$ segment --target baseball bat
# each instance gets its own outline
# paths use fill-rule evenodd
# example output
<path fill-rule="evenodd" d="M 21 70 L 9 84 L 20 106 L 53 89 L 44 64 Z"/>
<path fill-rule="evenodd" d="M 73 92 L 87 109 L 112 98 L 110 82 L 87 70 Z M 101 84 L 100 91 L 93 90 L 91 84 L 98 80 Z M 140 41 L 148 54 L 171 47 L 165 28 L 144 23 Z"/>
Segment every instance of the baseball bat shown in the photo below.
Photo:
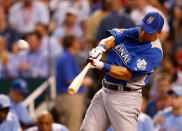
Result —
<path fill-rule="evenodd" d="M 75 94 L 79 89 L 86 75 L 86 74 L 91 66 L 91 65 L 90 61 L 83 70 L 77 75 L 69 86 L 68 89 L 68 93 L 71 94 Z"/>

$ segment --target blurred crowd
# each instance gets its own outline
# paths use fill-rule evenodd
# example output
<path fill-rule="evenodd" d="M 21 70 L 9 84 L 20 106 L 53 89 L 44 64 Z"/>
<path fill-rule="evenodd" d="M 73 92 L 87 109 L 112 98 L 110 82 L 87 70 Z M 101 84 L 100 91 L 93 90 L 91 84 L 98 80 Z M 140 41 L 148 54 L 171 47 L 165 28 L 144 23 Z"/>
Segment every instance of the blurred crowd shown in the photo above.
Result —
<path fill-rule="evenodd" d="M 83 85 L 76 95 L 70 96 L 67 92 L 67 88 L 76 75 L 84 68 L 89 50 L 96 46 L 100 40 L 107 37 L 106 30 L 116 28 L 130 28 L 135 27 L 146 14 L 151 11 L 157 11 L 164 17 L 165 22 L 160 39 L 163 47 L 163 60 L 160 66 L 152 76 L 151 80 L 147 86 L 143 89 L 143 101 L 145 106 L 142 110 L 147 116 L 153 124 L 151 128 L 166 130 L 178 130 L 179 124 L 170 125 L 165 123 L 165 113 L 168 107 L 176 108 L 173 103 L 175 98 L 181 99 L 182 94 L 174 92 L 175 96 L 167 92 L 173 87 L 180 86 L 182 89 L 182 0 L 0 0 L 0 78 L 4 79 L 9 78 L 47 78 L 52 75 L 56 75 L 57 85 L 57 96 L 55 110 L 58 115 L 52 116 L 49 112 L 45 112 L 38 118 L 38 122 L 41 118 L 51 120 L 50 124 L 53 128 L 53 117 L 59 122 L 67 126 L 70 131 L 77 131 L 79 128 L 86 110 L 93 96 L 102 86 L 101 82 L 104 76 L 104 72 L 93 69 L 89 72 L 83 83 Z M 18 42 L 19 38 L 27 41 L 29 45 L 28 50 L 22 50 Z M 26 128 L 34 125 L 27 116 L 27 123 L 19 118 L 22 127 Z M 8 110 L 2 110 L 7 113 L 10 106 L 5 106 L 5 109 L 8 108 Z M 21 96 L 22 90 L 17 91 L 21 93 L 14 96 Z M 143 123 L 145 117 L 141 116 L 141 120 Z M 32 131 L 39 130 L 35 126 Z M 9 95 L 11 100 L 11 93 L 13 89 L 11 89 Z M 182 112 L 177 114 L 182 118 Z M 180 101 L 178 105 L 182 105 L 182 100 Z M 159 111 L 164 112 L 159 116 Z M 2 121 L 0 119 L 0 130 Z M 0 108 L 4 106 L 0 103 Z M 141 130 L 145 127 L 140 126 Z M 178 118 L 174 117 L 173 121 Z M 23 91 L 23 95 L 27 93 Z M 23 101 L 24 96 L 20 100 Z M 149 125 L 146 129 L 149 130 Z M 45 114 L 49 116 L 44 117 Z"/>

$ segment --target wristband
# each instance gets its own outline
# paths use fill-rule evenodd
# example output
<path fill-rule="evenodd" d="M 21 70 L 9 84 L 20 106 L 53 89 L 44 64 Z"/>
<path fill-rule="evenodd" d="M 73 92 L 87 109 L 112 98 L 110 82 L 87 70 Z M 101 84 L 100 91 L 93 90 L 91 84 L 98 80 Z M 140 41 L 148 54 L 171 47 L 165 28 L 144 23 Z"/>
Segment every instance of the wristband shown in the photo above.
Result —
<path fill-rule="evenodd" d="M 106 51 L 106 47 L 105 44 L 99 44 L 99 46 L 104 48 Z"/>
<path fill-rule="evenodd" d="M 110 72 L 111 68 L 111 65 L 106 63 L 104 63 L 103 71 L 104 70 L 106 72 Z"/>

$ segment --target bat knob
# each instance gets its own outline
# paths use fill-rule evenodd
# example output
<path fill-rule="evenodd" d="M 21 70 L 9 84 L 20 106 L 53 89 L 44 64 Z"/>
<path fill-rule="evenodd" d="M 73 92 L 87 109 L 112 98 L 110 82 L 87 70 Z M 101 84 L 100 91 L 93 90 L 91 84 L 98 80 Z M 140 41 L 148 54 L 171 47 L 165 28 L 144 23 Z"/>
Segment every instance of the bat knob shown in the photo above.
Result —
<path fill-rule="evenodd" d="M 88 58 L 86 62 L 86 66 L 88 63 L 91 63 L 92 65 L 93 61 L 91 58 Z"/>

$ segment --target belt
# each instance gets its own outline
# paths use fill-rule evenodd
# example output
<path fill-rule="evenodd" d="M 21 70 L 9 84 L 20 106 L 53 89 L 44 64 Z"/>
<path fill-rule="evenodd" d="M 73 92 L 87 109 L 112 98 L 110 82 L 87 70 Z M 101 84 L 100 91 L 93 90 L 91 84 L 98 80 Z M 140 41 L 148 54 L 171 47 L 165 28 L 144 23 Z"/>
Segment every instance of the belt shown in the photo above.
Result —
<path fill-rule="evenodd" d="M 132 89 L 120 84 L 113 84 L 109 83 L 104 79 L 102 82 L 104 87 L 110 89 L 110 90 L 119 91 L 133 91 L 133 89 Z"/>

